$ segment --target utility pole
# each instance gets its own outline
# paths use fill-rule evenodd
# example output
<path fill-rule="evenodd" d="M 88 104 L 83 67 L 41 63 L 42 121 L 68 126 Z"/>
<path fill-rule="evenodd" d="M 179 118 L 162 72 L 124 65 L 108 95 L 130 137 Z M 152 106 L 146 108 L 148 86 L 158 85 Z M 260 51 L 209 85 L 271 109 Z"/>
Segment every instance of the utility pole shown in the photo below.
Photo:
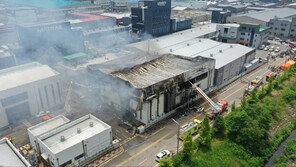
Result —
<path fill-rule="evenodd" d="M 177 134 L 177 153 L 178 155 L 179 147 L 179 137 L 180 125 L 177 121 L 172 118 L 173 121 L 178 125 Z"/>

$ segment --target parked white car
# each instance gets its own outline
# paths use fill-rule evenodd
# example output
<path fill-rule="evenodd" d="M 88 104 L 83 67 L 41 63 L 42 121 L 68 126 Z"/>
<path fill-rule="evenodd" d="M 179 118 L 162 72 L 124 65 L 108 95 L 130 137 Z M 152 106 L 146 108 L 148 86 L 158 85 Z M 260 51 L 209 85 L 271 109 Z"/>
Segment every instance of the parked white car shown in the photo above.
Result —
<path fill-rule="evenodd" d="M 165 157 L 169 157 L 171 153 L 169 152 L 171 151 L 165 150 L 161 151 L 161 152 L 157 154 L 156 159 L 157 162 L 161 162 L 159 161 Z"/>

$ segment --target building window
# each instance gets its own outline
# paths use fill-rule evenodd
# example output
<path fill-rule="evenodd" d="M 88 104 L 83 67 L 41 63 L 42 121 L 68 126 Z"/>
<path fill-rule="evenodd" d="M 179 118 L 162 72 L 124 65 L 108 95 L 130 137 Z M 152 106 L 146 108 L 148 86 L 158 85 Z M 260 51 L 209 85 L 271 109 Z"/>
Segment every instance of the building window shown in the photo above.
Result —
<path fill-rule="evenodd" d="M 294 32 L 294 29 L 291 29 L 291 32 Z"/>
<path fill-rule="evenodd" d="M 41 93 L 40 88 L 38 88 L 39 98 L 39 99 L 41 103 L 41 108 L 44 109 L 44 107 Z"/>
<path fill-rule="evenodd" d="M 281 31 L 285 31 L 285 28 L 281 28 Z"/>
<path fill-rule="evenodd" d="M 278 30 L 277 26 L 276 28 L 275 26 L 275 30 Z"/>
<path fill-rule="evenodd" d="M 244 31 L 243 33 L 242 31 L 241 35 L 245 35 Z"/>
<path fill-rule="evenodd" d="M 228 32 L 228 28 L 224 28 L 224 34 L 227 34 Z"/>
<path fill-rule="evenodd" d="M 11 96 L 10 96 L 1 100 L 2 106 L 4 107 L 17 103 L 21 101 L 23 101 L 27 99 L 28 99 L 28 93 L 26 92 L 24 92 L 19 94 Z"/>
<path fill-rule="evenodd" d="M 76 161 L 83 157 L 85 155 L 83 153 L 79 155 L 74 158 L 75 162 Z"/>
<path fill-rule="evenodd" d="M 244 41 L 244 38 L 240 38 L 240 40 Z"/>
<path fill-rule="evenodd" d="M 142 121 L 142 108 L 140 111 L 140 118 Z"/>
<path fill-rule="evenodd" d="M 243 30 L 246 30 L 246 27 L 242 27 Z"/>

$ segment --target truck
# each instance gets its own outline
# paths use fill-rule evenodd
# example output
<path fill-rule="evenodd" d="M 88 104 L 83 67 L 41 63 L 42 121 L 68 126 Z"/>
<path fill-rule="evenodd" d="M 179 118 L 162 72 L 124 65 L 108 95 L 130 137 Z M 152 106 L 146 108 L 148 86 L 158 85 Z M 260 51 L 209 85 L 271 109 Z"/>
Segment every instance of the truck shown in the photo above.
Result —
<path fill-rule="evenodd" d="M 261 76 L 256 76 L 256 78 L 255 79 L 251 81 L 251 85 L 256 86 L 262 85 L 263 83 L 263 77 Z"/>
<path fill-rule="evenodd" d="M 244 95 L 251 95 L 252 91 L 254 90 L 255 86 L 251 85 L 249 85 L 245 90 Z"/>
<path fill-rule="evenodd" d="M 198 86 L 194 84 L 193 86 L 195 89 L 202 97 L 210 106 L 211 108 L 207 113 L 208 117 L 211 119 L 215 118 L 216 116 L 224 111 L 226 111 L 228 108 L 228 102 L 224 100 L 222 100 L 216 104 L 202 91 L 203 90 L 198 87 Z"/>
<path fill-rule="evenodd" d="M 180 128 L 179 135 L 179 139 L 183 140 L 188 133 L 191 132 L 189 133 L 193 134 L 197 133 L 201 126 L 202 121 L 198 119 L 195 118 L 194 120 L 184 125 Z"/>
<path fill-rule="evenodd" d="M 277 73 L 275 72 L 270 72 L 270 73 L 266 75 L 266 81 L 269 81 L 270 78 L 274 78 L 273 79 L 277 77 Z"/>

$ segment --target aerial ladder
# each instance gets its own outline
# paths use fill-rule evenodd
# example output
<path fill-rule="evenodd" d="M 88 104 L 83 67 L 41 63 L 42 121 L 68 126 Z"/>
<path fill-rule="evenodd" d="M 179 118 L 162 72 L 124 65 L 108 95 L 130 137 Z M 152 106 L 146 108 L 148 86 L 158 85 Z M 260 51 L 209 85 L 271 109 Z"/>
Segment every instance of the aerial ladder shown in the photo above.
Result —
<path fill-rule="evenodd" d="M 205 101 L 210 105 L 211 109 L 211 110 L 207 112 L 207 116 L 208 114 L 209 118 L 213 119 L 214 118 L 219 114 L 226 110 L 227 110 L 228 102 L 224 100 L 222 100 L 219 102 L 217 104 L 212 101 L 212 99 L 211 99 L 203 92 L 201 88 L 199 88 L 196 84 L 192 84 L 192 85 L 196 91 L 200 94 Z"/>

